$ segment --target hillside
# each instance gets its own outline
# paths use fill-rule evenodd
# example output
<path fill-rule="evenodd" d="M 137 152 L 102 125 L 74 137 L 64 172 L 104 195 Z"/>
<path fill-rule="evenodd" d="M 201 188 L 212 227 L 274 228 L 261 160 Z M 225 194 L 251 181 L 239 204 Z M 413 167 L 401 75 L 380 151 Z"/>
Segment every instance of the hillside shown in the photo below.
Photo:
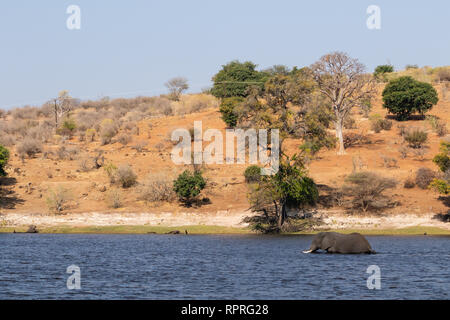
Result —
<path fill-rule="evenodd" d="M 160 223 L 176 214 L 202 216 L 196 222 L 206 224 L 225 224 L 236 225 L 238 220 L 248 214 L 247 188 L 243 174 L 247 165 L 204 165 L 202 169 L 208 185 L 201 196 L 210 200 L 201 205 L 188 208 L 175 201 L 167 202 L 150 202 L 142 200 L 140 196 L 142 185 L 146 180 L 161 176 L 172 179 L 190 166 L 177 166 L 171 162 L 170 152 L 174 144 L 170 140 L 171 131 L 178 128 L 192 128 L 195 120 L 202 120 L 204 129 L 213 128 L 225 131 L 225 125 L 220 117 L 217 101 L 211 95 L 184 95 L 181 101 L 171 105 L 172 111 L 166 114 L 141 113 L 136 117 L 136 111 L 126 111 L 122 118 L 130 121 L 122 125 L 112 143 L 104 145 L 96 138 L 90 143 L 86 138 L 75 135 L 67 139 L 51 135 L 43 145 L 43 150 L 34 157 L 20 157 L 16 147 L 10 145 L 11 157 L 7 171 L 9 176 L 3 179 L 3 192 L 0 211 L 5 224 L 28 224 L 30 215 L 36 218 L 32 222 L 39 223 L 39 215 L 47 223 L 66 217 L 65 223 L 83 223 L 83 219 L 77 219 L 77 214 L 99 214 L 107 225 L 108 215 L 122 218 L 118 224 L 127 224 L 126 215 L 146 213 L 145 219 L 131 222 L 153 223 L 146 220 L 151 215 L 162 217 Z M 439 196 L 436 192 L 415 187 L 410 189 L 404 188 L 404 180 L 414 176 L 419 167 L 427 167 L 437 172 L 436 166 L 431 160 L 439 149 L 439 142 L 446 137 L 439 137 L 432 129 L 428 120 L 422 119 L 400 122 L 393 120 L 393 129 L 376 133 L 371 130 L 370 119 L 363 117 L 356 108 L 351 116 L 355 121 L 354 128 L 344 131 L 363 134 L 370 143 L 348 147 L 344 156 L 337 156 L 335 150 L 323 150 L 309 165 L 310 176 L 319 184 L 322 198 L 326 198 L 332 189 L 340 187 L 354 168 L 356 162 L 361 169 L 373 171 L 396 179 L 399 183 L 392 193 L 393 199 L 398 202 L 396 207 L 383 211 L 382 215 L 389 216 L 409 215 L 426 216 L 448 212 L 448 199 Z M 424 156 L 409 154 L 404 160 L 400 156 L 399 149 L 404 140 L 399 134 L 399 125 L 424 128 L 429 133 Z M 129 188 L 119 188 L 112 185 L 103 167 L 110 162 L 116 165 L 129 164 L 137 176 L 137 184 Z M 435 84 L 439 97 L 439 103 L 428 114 L 436 116 L 448 124 L 450 120 L 450 94 L 447 94 L 447 84 Z M 46 200 L 50 191 L 63 186 L 70 196 L 61 215 L 57 217 L 50 212 Z M 75 109 L 74 118 L 80 111 L 87 120 L 90 114 L 108 118 L 109 116 L 98 115 L 98 105 L 86 105 L 82 108 Z M 388 114 L 382 107 L 380 92 L 372 103 L 371 116 L 378 114 L 384 117 Z M 318 209 L 325 212 L 344 213 L 344 209 L 332 203 L 320 202 Z M 108 199 L 110 189 L 116 190 L 121 203 L 120 208 L 112 208 Z M 104 166 L 98 169 L 92 168 L 87 164 L 100 152 L 104 159 Z M 302 141 L 291 139 L 286 142 L 289 152 L 295 152 Z M 1 121 L 4 127 L 20 119 L 11 112 Z M 391 167 L 385 167 L 383 157 L 393 159 Z M 119 142 L 120 134 L 129 136 L 123 142 Z M 234 217 L 230 223 L 225 222 L 227 215 Z M 41 122 L 47 118 L 37 114 Z M 189 106 L 190 112 L 182 112 Z"/>

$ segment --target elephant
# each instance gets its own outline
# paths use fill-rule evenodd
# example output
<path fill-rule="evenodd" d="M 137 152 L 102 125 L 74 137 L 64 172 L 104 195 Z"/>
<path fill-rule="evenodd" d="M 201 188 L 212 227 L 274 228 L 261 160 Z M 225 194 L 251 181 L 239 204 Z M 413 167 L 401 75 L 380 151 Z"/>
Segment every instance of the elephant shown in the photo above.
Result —
<path fill-rule="evenodd" d="M 367 253 L 368 254 L 374 254 L 375 252 L 371 247 L 369 243 L 364 236 L 358 233 L 345 234 L 341 234 L 336 232 L 322 232 L 315 235 L 309 250 L 303 251 L 303 253 L 311 253 L 315 252 L 320 249 L 324 250 L 328 253 L 355 254 Z"/>

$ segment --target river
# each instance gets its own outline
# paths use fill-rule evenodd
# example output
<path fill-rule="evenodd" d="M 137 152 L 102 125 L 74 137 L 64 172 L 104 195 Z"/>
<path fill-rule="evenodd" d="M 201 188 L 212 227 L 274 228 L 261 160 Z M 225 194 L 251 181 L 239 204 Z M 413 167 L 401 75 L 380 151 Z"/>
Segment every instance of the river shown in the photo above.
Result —
<path fill-rule="evenodd" d="M 377 255 L 365 255 L 304 254 L 300 252 L 310 246 L 312 236 L 207 235 L 120 235 L 0 234 L 0 299 L 450 299 L 450 237 L 414 236 L 367 236 Z M 370 265 L 378 266 L 380 273 L 379 289 L 369 289 L 366 283 L 371 274 L 366 271 Z M 67 281 L 70 276 L 69 287 L 76 285 L 75 278 L 79 279 L 80 289 L 68 289 Z M 75 266 L 71 273 L 67 273 L 68 266 Z M 370 283 L 378 283 L 371 278 Z"/>

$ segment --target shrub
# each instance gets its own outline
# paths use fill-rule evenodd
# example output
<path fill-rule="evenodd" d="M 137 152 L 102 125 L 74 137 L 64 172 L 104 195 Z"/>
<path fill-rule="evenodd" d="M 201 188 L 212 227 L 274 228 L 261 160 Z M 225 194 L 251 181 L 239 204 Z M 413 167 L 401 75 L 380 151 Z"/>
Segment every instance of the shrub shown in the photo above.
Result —
<path fill-rule="evenodd" d="M 206 182 L 199 171 L 196 171 L 193 173 L 187 170 L 180 174 L 173 184 L 173 190 L 177 195 L 180 201 L 184 203 L 189 206 L 206 186 Z"/>
<path fill-rule="evenodd" d="M 167 201 L 168 202 L 173 201 L 176 197 L 176 196 L 173 190 L 173 181 L 165 174 L 159 174 L 155 175 L 149 175 L 141 184 L 139 190 L 139 199 L 149 202 Z"/>
<path fill-rule="evenodd" d="M 394 72 L 394 67 L 391 65 L 380 65 L 375 68 L 374 75 L 386 73 L 390 73 Z"/>
<path fill-rule="evenodd" d="M 395 187 L 397 183 L 394 179 L 382 177 L 375 173 L 371 172 L 354 172 L 346 178 L 346 184 L 343 188 L 344 193 L 352 198 L 351 202 L 351 208 L 356 209 L 361 209 L 365 212 L 369 210 L 379 210 L 388 207 L 392 204 L 388 197 L 382 194 L 384 191 Z"/>
<path fill-rule="evenodd" d="M 112 138 L 117 134 L 118 130 L 117 126 L 116 125 L 112 119 L 106 119 L 104 120 L 103 120 L 100 126 L 100 132 L 101 144 L 103 145 L 111 143 Z"/>
<path fill-rule="evenodd" d="M 441 137 L 446 135 L 447 133 L 446 123 L 442 121 L 440 121 L 438 117 L 432 115 L 428 115 L 427 117 L 426 115 L 426 119 L 430 124 L 433 130 L 435 131 L 437 135 Z"/>
<path fill-rule="evenodd" d="M 117 138 L 117 140 L 120 144 L 125 145 L 129 144 L 131 142 L 132 138 L 130 135 L 123 133 L 124 134 L 120 134 Z"/>
<path fill-rule="evenodd" d="M 87 129 L 85 133 L 86 141 L 91 142 L 93 142 L 95 137 L 95 129 L 91 128 L 89 129 Z"/>
<path fill-rule="evenodd" d="M 390 73 L 394 72 L 394 67 L 391 65 L 380 65 L 376 67 L 374 71 L 374 77 L 379 78 L 377 79 L 385 80 L 384 74 L 385 75 L 386 73 Z"/>
<path fill-rule="evenodd" d="M 67 136 L 71 137 L 75 131 L 77 126 L 76 127 L 76 123 L 73 119 L 67 118 L 63 121 L 63 122 L 60 128 L 58 128 L 57 132 L 58 134 Z"/>
<path fill-rule="evenodd" d="M 0 147 L 0 176 L 6 176 L 5 167 L 6 166 L 10 156 L 9 150 L 4 147 L 1 144 Z"/>
<path fill-rule="evenodd" d="M 450 168 L 450 156 L 449 158 L 450 152 L 450 142 L 441 141 L 440 146 L 440 153 L 439 153 L 433 158 L 433 162 L 437 165 L 442 172 L 447 172 Z"/>
<path fill-rule="evenodd" d="M 404 188 L 411 189 L 409 188 L 414 188 L 415 186 L 415 182 L 413 178 L 410 177 L 406 179 L 404 183 Z"/>
<path fill-rule="evenodd" d="M 30 158 L 34 157 L 36 154 L 42 152 L 43 149 L 42 144 L 39 140 L 32 138 L 26 137 L 22 142 L 17 145 L 16 149 L 19 155 L 23 158 L 27 155 Z"/>
<path fill-rule="evenodd" d="M 344 119 L 344 128 L 349 129 L 353 129 L 357 128 L 356 124 L 356 120 L 352 117 L 348 116 Z"/>
<path fill-rule="evenodd" d="M 112 189 L 108 191 L 106 195 L 106 199 L 107 205 L 111 208 L 120 208 L 122 205 L 122 195 L 119 189 Z"/>
<path fill-rule="evenodd" d="M 427 133 L 421 129 L 416 128 L 407 132 L 404 136 L 404 140 L 408 143 L 411 148 L 421 148 L 426 141 L 427 141 L 428 137 Z"/>
<path fill-rule="evenodd" d="M 381 155 L 381 157 L 383 161 L 383 166 L 386 168 L 393 168 L 397 167 L 397 159 L 383 155 Z"/>
<path fill-rule="evenodd" d="M 431 109 L 438 101 L 438 96 L 436 91 L 431 84 L 415 80 L 411 77 L 407 76 L 390 81 L 384 89 L 382 94 L 384 103 L 383 107 L 389 110 L 389 112 L 396 115 L 399 120 L 406 120 L 412 114 L 416 112 L 422 114 Z"/>
<path fill-rule="evenodd" d="M 450 69 L 448 68 L 441 68 L 437 73 L 438 82 L 439 81 L 450 81 Z"/>
<path fill-rule="evenodd" d="M 437 191 L 442 194 L 446 194 L 444 195 L 450 194 L 450 182 L 442 179 L 432 179 L 434 180 L 430 183 L 429 187 Z"/>
<path fill-rule="evenodd" d="M 111 184 L 114 184 L 116 181 L 116 175 L 117 167 L 111 162 L 104 166 L 104 169 L 109 179 Z"/>
<path fill-rule="evenodd" d="M 64 210 L 64 206 L 70 198 L 70 194 L 68 190 L 61 186 L 59 186 L 55 188 L 57 189 L 50 189 L 47 196 L 46 200 L 48 207 L 51 212 L 58 213 L 62 212 Z"/>
<path fill-rule="evenodd" d="M 261 168 L 255 165 L 254 165 L 247 167 L 244 173 L 245 179 L 246 182 L 249 183 L 259 182 L 261 179 Z"/>
<path fill-rule="evenodd" d="M 381 119 L 377 118 L 371 120 L 371 126 L 372 130 L 378 133 L 382 130 L 386 130 L 387 131 L 391 130 L 393 124 L 391 120 L 385 119 Z"/>
<path fill-rule="evenodd" d="M 238 116 L 235 112 L 235 108 L 244 101 L 242 97 L 229 97 L 231 98 L 227 98 L 223 99 L 222 103 L 221 103 L 219 111 L 221 112 L 222 116 L 221 115 L 222 120 L 226 123 L 229 128 L 234 128 L 237 124 Z"/>
<path fill-rule="evenodd" d="M 116 181 L 124 188 L 127 188 L 132 186 L 136 183 L 137 177 L 136 175 L 132 169 L 130 165 L 124 164 L 126 165 L 120 165 L 117 169 L 115 173 L 116 177 Z"/>
<path fill-rule="evenodd" d="M 416 185 L 422 189 L 427 189 L 430 184 L 436 177 L 436 173 L 432 170 L 428 168 L 422 167 L 417 170 L 416 175 L 415 181 Z"/>
<path fill-rule="evenodd" d="M 402 159 L 406 159 L 408 156 L 408 154 L 410 150 L 409 148 L 405 146 L 401 146 L 398 150 L 400 154 L 400 158 Z"/>
<path fill-rule="evenodd" d="M 372 108 L 372 106 L 370 98 L 366 98 L 361 101 L 360 109 L 361 107 L 361 114 L 364 116 L 362 117 L 368 118 L 371 110 Z"/>
<path fill-rule="evenodd" d="M 345 133 L 343 138 L 344 140 L 344 147 L 347 148 L 358 145 L 362 145 L 369 144 L 371 143 L 370 139 L 365 135 L 357 133 Z"/>

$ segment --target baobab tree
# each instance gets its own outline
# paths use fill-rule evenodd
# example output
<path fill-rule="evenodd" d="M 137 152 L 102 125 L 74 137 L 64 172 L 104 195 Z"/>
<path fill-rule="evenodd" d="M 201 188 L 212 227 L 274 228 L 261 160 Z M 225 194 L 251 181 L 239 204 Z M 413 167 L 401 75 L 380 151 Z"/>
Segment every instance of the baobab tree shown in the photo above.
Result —
<path fill-rule="evenodd" d="M 339 141 L 339 149 L 338 154 L 345 154 L 345 150 L 343 138 L 343 127 L 344 121 L 349 114 L 352 108 L 356 106 L 361 106 L 363 101 L 368 98 L 373 94 L 375 87 L 375 83 L 373 77 L 369 74 L 365 74 L 365 66 L 356 59 L 349 57 L 346 53 L 340 52 L 334 52 L 323 56 L 315 63 L 311 67 L 314 79 L 317 83 L 321 93 L 325 95 L 330 100 L 335 116 L 335 121 L 336 135 Z"/>
<path fill-rule="evenodd" d="M 180 77 L 176 77 L 171 79 L 164 85 L 169 89 L 170 95 L 170 97 L 176 101 L 178 101 L 181 94 L 189 88 L 188 82 L 186 78 Z"/>

